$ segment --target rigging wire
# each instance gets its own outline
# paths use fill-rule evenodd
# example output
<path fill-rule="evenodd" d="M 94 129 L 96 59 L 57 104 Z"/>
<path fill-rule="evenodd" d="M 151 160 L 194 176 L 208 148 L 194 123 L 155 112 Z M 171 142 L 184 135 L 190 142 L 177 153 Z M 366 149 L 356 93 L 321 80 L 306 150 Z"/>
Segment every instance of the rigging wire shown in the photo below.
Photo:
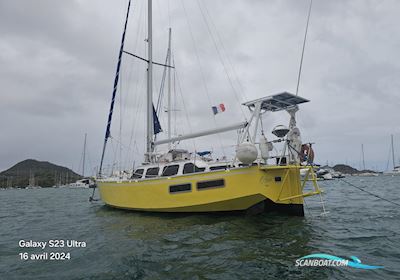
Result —
<path fill-rule="evenodd" d="M 205 23 L 207 28 L 207 30 L 212 40 L 217 53 L 220 61 L 223 67 L 229 83 L 234 93 L 234 95 L 237 101 L 242 114 L 246 120 L 246 116 L 243 109 L 241 105 L 242 102 L 241 102 L 236 89 L 233 84 L 233 82 L 229 74 L 228 69 L 222 57 L 222 55 L 218 47 L 215 36 L 213 34 L 204 12 L 199 1 L 200 0 L 197 0 L 197 2 L 200 12 Z"/>
<path fill-rule="evenodd" d="M 159 94 L 157 102 L 156 111 L 157 114 L 160 119 L 160 115 L 162 106 L 163 103 L 161 102 L 163 101 L 165 84 L 167 71 L 167 67 L 163 67 L 163 72 L 161 81 L 160 86 Z M 167 65 L 171 50 L 168 47 L 167 49 L 167 53 L 165 61 L 165 65 Z"/>
<path fill-rule="evenodd" d="M 121 85 L 121 92 L 131 93 L 131 86 L 134 82 L 131 82 L 133 76 L 132 73 L 138 64 L 136 63 L 130 63 L 125 66 L 124 69 L 125 76 L 127 77 L 127 81 L 123 85 L 127 88 L 123 90 Z M 139 21 L 136 30 L 136 34 L 133 46 L 134 46 L 133 51 L 136 52 L 138 48 L 138 42 L 140 37 L 139 35 L 141 28 L 142 22 L 141 18 L 143 13 L 142 13 L 144 4 L 140 5 L 138 4 L 137 11 L 138 9 L 138 17 Z M 126 94 L 124 100 L 124 105 L 121 117 L 122 121 L 124 120 L 128 110 L 128 106 L 131 101 L 131 94 Z M 121 155 L 122 151 L 120 153 L 120 165 L 127 167 L 127 158 L 129 155 L 129 153 L 125 153 L 125 159 L 123 160 Z M 133 94 L 132 102 L 136 105 L 136 99 L 138 98 L 137 94 Z M 120 137 L 121 142 L 124 140 Z M 121 136 L 122 137 L 122 130 L 121 132 Z M 134 16 L 137 14 L 135 12 Z M 122 122 L 121 125 L 123 127 Z"/>
<path fill-rule="evenodd" d="M 204 72 L 203 69 L 198 52 L 196 45 L 196 44 L 189 20 L 189 18 L 185 7 L 184 0 L 179 1 L 181 2 L 185 16 L 185 17 L 190 35 L 195 52 L 198 64 L 204 87 L 206 93 L 210 108 L 212 107 L 212 104 L 207 84 L 205 78 Z M 217 133 L 217 135 L 221 148 L 223 155 L 226 157 L 225 151 L 222 145 L 222 143 L 220 133 Z M 215 127 L 217 127 L 216 118 L 214 114 L 213 113 L 213 118 Z"/>
<path fill-rule="evenodd" d="M 224 53 L 230 67 L 235 77 L 237 84 L 238 84 L 242 94 L 243 95 L 245 100 L 247 100 L 248 99 L 246 93 L 242 84 L 239 79 L 239 75 L 238 75 L 234 66 L 227 52 L 217 28 L 215 23 L 214 23 L 213 19 L 210 14 L 206 4 L 203 0 L 201 0 L 203 4 L 205 12 L 209 19 L 214 29 L 216 36 L 219 41 L 222 48 L 223 53 Z"/>
<path fill-rule="evenodd" d="M 368 194 L 377 198 L 383 200 L 387 202 L 395 205 L 400 206 L 400 204 L 391 200 L 387 199 L 373 193 L 366 190 L 351 183 L 341 178 L 338 179 L 353 187 Z"/>
<path fill-rule="evenodd" d="M 187 108 L 185 102 L 183 95 L 183 93 L 180 80 L 178 75 L 178 71 L 175 69 L 174 73 L 175 73 L 176 80 L 178 85 L 179 91 L 183 105 L 183 110 L 185 114 L 186 119 L 189 129 L 190 133 L 192 133 L 192 127 L 189 118 L 188 113 L 186 109 Z M 192 142 L 194 146 L 194 147 L 196 151 L 196 144 L 195 139 L 192 139 Z M 173 65 L 175 65 L 175 61 L 173 59 Z"/>
<path fill-rule="evenodd" d="M 132 128 L 130 136 L 129 145 L 127 146 L 131 147 L 132 143 L 133 142 L 135 146 L 136 140 L 136 136 L 139 129 L 137 124 L 142 124 L 144 123 L 139 121 L 139 120 L 142 116 L 143 115 L 138 113 L 143 109 L 144 98 L 140 98 L 140 94 L 135 94 L 138 96 L 135 108 L 136 109 L 134 113 L 132 115 Z M 142 73 L 142 75 L 141 79 L 138 79 L 136 86 L 135 93 L 143 92 L 145 87 L 146 73 Z M 131 155 L 128 153 L 126 154 L 127 158 Z"/>
<path fill-rule="evenodd" d="M 312 7 L 313 0 L 310 0 L 310 3 L 308 13 L 307 21 L 306 26 L 303 43 L 301 57 L 299 68 L 297 83 L 296 92 L 296 97 L 298 94 L 299 86 L 300 82 L 302 67 L 304 55 L 305 48 L 307 36 L 308 31 L 309 23 Z"/>
<path fill-rule="evenodd" d="M 131 69 L 133 70 L 134 66 L 137 66 L 135 71 L 142 73 L 142 75 L 135 75 L 135 86 L 133 90 L 132 89 L 134 111 L 132 113 L 132 117 L 130 135 L 128 147 L 128 151 L 125 155 L 124 165 L 127 166 L 127 163 L 131 161 L 130 159 L 132 148 L 133 139 L 136 132 L 138 120 L 138 113 L 142 108 L 143 98 L 139 93 L 143 91 L 144 85 L 144 81 L 146 77 L 141 71 L 139 63 L 133 63 L 133 67 Z M 144 45 L 139 45 L 139 38 L 142 38 L 145 33 L 145 27 L 143 23 L 144 21 L 144 14 L 143 10 L 144 4 L 139 5 L 138 25 L 137 23 L 135 41 L 133 51 L 135 53 L 139 52 L 140 46 L 146 46 Z M 131 76 L 131 71 L 128 75 Z"/>

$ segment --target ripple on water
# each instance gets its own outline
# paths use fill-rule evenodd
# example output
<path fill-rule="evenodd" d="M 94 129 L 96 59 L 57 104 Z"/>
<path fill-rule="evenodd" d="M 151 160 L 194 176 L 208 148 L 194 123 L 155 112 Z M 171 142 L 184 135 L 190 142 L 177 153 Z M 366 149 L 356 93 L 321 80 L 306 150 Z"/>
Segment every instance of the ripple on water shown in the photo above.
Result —
<path fill-rule="evenodd" d="M 337 181 L 324 182 L 326 207 L 330 213 L 324 217 L 318 216 L 321 212 L 318 196 L 307 198 L 306 218 L 289 217 L 271 213 L 253 217 L 222 215 L 180 215 L 141 213 L 117 210 L 106 207 L 99 203 L 86 203 L 91 190 L 50 189 L 30 190 L 12 190 L 2 191 L 0 197 L 0 238 L 0 269 L 3 273 L 2 279 L 54 279 L 54 274 L 59 279 L 359 279 L 395 279 L 400 273 L 399 209 Z M 18 239 L 46 240 L 59 238 L 85 241 L 88 248 L 70 248 L 71 261 L 63 263 L 47 262 L 39 263 L 18 261 L 18 254 L 21 250 L 18 246 Z M 354 255 L 367 264 L 385 266 L 384 270 L 362 271 L 350 268 L 330 268 L 294 267 L 295 260 L 302 256 L 318 252 L 347 257 Z M 363 184 L 370 191 L 389 196 L 386 198 L 400 197 L 399 177 L 376 179 L 345 178 L 355 184 Z"/>

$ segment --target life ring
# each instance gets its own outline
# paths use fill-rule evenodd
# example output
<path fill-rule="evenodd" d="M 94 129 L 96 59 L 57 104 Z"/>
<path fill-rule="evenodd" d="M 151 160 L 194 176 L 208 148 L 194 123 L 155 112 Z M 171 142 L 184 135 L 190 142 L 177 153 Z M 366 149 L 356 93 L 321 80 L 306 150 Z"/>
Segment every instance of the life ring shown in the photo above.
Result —
<path fill-rule="evenodd" d="M 302 144 L 300 154 L 300 158 L 302 162 L 306 162 L 305 161 L 312 163 L 314 160 L 314 156 L 315 156 L 314 152 L 312 148 L 309 144 Z"/>

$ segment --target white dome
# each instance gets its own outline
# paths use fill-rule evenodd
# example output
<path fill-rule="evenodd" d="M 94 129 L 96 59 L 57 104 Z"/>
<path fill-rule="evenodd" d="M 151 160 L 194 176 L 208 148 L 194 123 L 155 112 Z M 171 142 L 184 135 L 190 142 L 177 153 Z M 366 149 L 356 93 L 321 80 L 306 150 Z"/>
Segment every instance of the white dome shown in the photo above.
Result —
<path fill-rule="evenodd" d="M 240 162 L 244 163 L 245 164 L 250 164 L 256 160 L 258 155 L 258 151 L 255 145 L 251 143 L 247 142 L 245 142 L 237 146 L 236 153 L 236 155 Z"/>

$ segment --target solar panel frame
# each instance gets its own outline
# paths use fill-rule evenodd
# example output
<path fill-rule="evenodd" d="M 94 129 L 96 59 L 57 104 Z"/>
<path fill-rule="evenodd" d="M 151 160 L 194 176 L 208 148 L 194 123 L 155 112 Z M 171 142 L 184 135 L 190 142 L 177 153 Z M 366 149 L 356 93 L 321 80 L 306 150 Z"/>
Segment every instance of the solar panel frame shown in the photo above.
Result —
<path fill-rule="evenodd" d="M 274 112 L 288 109 L 299 104 L 309 102 L 309 100 L 299 96 L 297 96 L 288 92 L 284 92 L 280 93 L 265 97 L 244 103 L 242 104 L 249 107 L 255 107 L 255 103 L 261 102 L 261 109 Z"/>

